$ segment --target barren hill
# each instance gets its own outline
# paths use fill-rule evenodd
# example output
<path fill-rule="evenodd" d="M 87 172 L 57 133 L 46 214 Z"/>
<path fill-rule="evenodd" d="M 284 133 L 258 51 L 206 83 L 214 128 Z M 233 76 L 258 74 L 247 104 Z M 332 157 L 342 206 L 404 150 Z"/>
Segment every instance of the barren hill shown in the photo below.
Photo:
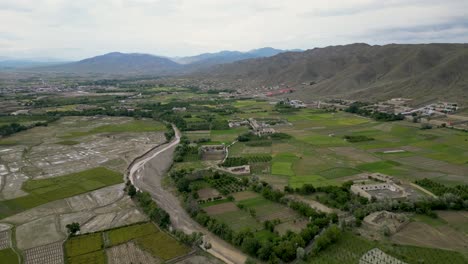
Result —
<path fill-rule="evenodd" d="M 372 46 L 365 44 L 353 44 L 342 46 L 332 46 L 324 48 L 317 48 L 301 52 L 289 52 L 266 58 L 251 59 L 215 66 L 208 71 L 200 71 L 192 77 L 206 79 L 222 84 L 223 88 L 254 88 L 264 86 L 288 85 L 298 89 L 298 95 L 303 98 L 324 97 L 337 97 L 379 99 L 394 97 L 408 97 L 417 99 L 421 102 L 432 100 L 436 98 L 468 102 L 468 44 L 428 44 L 406 45 L 394 44 L 382 46 Z"/>

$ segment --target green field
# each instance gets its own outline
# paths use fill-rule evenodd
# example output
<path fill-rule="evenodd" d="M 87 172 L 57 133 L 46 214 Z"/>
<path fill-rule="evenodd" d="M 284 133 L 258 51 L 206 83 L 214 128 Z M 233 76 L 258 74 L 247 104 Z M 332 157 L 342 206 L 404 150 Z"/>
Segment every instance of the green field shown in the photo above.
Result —
<path fill-rule="evenodd" d="M 132 121 L 121 124 L 105 125 L 94 128 L 88 131 L 75 131 L 61 137 L 68 139 L 74 138 L 96 134 L 101 133 L 111 133 L 134 132 L 158 132 L 165 131 L 166 127 L 162 123 L 151 120 L 132 120 Z"/>
<path fill-rule="evenodd" d="M 180 243 L 172 237 L 166 233 L 161 231 L 158 231 L 151 234 L 137 238 L 136 240 L 138 245 L 152 254 L 166 261 L 189 253 L 190 249 L 186 246 Z"/>
<path fill-rule="evenodd" d="M 247 228 L 253 231 L 262 229 L 264 227 L 258 221 L 247 212 L 242 210 L 237 210 L 239 211 L 228 212 L 221 214 L 213 216 L 215 218 L 220 221 L 225 223 L 231 227 L 234 231 L 239 231 L 247 229 Z"/>
<path fill-rule="evenodd" d="M 68 264 L 105 264 L 107 263 L 106 259 L 106 255 L 104 250 L 98 250 L 100 251 L 96 251 L 68 258 L 67 261 Z"/>
<path fill-rule="evenodd" d="M 411 246 L 404 246 L 384 244 L 378 243 L 364 239 L 349 232 L 344 232 L 336 243 L 327 248 L 316 256 L 310 257 L 308 261 L 301 263 L 328 264 L 357 264 L 362 255 L 374 248 L 378 248 L 387 254 L 407 263 L 419 263 L 432 264 L 449 263 L 458 264 L 467 263 L 468 260 L 461 254 L 456 252 L 429 248 L 423 248 Z"/>
<path fill-rule="evenodd" d="M 7 248 L 7 249 L 0 250 L 0 264 L 18 264 L 19 262 L 18 256 L 17 255 L 11 248 Z"/>
<path fill-rule="evenodd" d="M 28 195 L 13 199 L 0 202 L 0 219 L 40 205 L 50 202 L 73 196 L 123 182 L 122 174 L 103 167 L 98 167 L 92 169 L 53 178 L 33 180 L 28 180 L 23 184 L 22 189 L 28 193 Z"/>
<path fill-rule="evenodd" d="M 165 232 L 161 231 L 152 222 L 147 222 L 99 232 L 85 235 L 74 236 L 68 239 L 65 244 L 65 251 L 68 263 L 76 263 L 85 264 L 89 263 L 96 264 L 106 263 L 105 249 L 114 246 L 133 240 L 142 248 L 158 258 L 166 261 L 189 253 L 190 248 L 182 244 Z M 105 243 L 103 237 L 107 238 Z"/>
<path fill-rule="evenodd" d="M 149 235 L 153 233 L 159 232 L 154 224 L 150 223 L 146 223 L 144 224 L 139 224 L 120 228 L 111 230 L 107 232 L 111 247 L 112 246 L 117 245 L 123 243 L 125 243 L 133 239 L 144 236 Z"/>
<path fill-rule="evenodd" d="M 89 253 L 102 250 L 104 247 L 104 243 L 102 238 L 102 234 L 100 233 L 96 233 L 72 237 L 66 241 L 65 246 L 65 250 L 67 257 L 71 258 Z"/>

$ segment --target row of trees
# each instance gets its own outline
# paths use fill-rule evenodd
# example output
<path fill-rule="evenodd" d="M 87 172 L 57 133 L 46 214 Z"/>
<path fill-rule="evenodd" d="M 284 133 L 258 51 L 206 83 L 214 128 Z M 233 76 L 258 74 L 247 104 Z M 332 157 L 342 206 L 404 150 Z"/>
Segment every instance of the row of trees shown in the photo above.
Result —
<path fill-rule="evenodd" d="M 13 123 L 6 125 L 0 126 L 0 136 L 7 136 L 35 127 L 44 126 L 48 126 L 48 124 L 55 121 L 59 119 L 58 117 L 48 117 L 47 116 L 46 121 L 38 122 L 28 125 L 22 125 L 18 123 Z"/>
<path fill-rule="evenodd" d="M 367 103 L 359 102 L 353 102 L 349 107 L 345 109 L 346 112 L 353 113 L 364 116 L 373 118 L 374 119 L 380 121 L 392 121 L 403 120 L 404 116 L 400 114 L 387 113 L 375 111 L 369 109 L 365 109 L 364 107 L 369 105 Z"/>
<path fill-rule="evenodd" d="M 168 213 L 163 209 L 157 206 L 156 202 L 154 202 L 150 194 L 146 192 L 137 191 L 135 187 L 128 181 L 126 187 L 127 193 L 131 198 L 135 200 L 145 213 L 150 219 L 152 221 L 158 224 L 162 228 L 166 229 L 170 224 L 170 217 Z"/>

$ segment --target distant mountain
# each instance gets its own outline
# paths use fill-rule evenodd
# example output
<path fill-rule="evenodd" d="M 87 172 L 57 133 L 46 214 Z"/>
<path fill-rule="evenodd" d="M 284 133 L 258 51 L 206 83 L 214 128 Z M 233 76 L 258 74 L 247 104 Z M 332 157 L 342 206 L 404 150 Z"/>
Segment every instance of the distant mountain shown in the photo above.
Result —
<path fill-rule="evenodd" d="M 256 49 L 246 52 L 234 51 L 223 51 L 215 53 L 206 53 L 194 56 L 173 58 L 171 59 L 178 63 L 188 65 L 187 64 L 208 66 L 213 65 L 228 63 L 248 59 L 255 58 L 268 57 L 273 56 L 286 51 L 269 47 L 264 48 Z"/>
<path fill-rule="evenodd" d="M 247 52 L 231 51 L 224 51 L 216 53 L 207 53 L 189 57 L 171 58 L 147 54 L 133 53 L 124 53 L 114 52 L 90 58 L 75 62 L 47 67 L 39 67 L 31 70 L 35 71 L 58 72 L 80 74 L 89 74 L 128 75 L 177 75 L 190 73 L 199 70 L 215 65 L 247 59 L 272 56 L 285 51 L 271 48 L 262 48 Z"/>
<path fill-rule="evenodd" d="M 309 50 L 302 52 L 287 52 L 270 57 L 245 60 L 216 66 L 191 76 L 196 79 L 208 80 L 221 88 L 237 88 L 252 89 L 264 86 L 274 86 L 282 84 L 297 88 L 298 92 L 295 95 L 301 98 L 332 97 L 363 99 L 378 99 L 396 97 L 403 97 L 414 98 L 419 101 L 430 100 L 437 98 L 468 102 L 468 44 L 427 44 L 405 45 L 394 44 L 382 46 L 372 46 L 365 44 L 353 44 L 342 46 L 334 46 Z"/>
<path fill-rule="evenodd" d="M 37 68 L 34 70 L 54 72 L 61 72 L 79 74 L 98 74 L 121 75 L 167 75 L 178 71 L 182 67 L 178 63 L 166 58 L 147 54 L 131 53 L 127 54 L 125 53 L 114 52 L 90 58 L 75 62 L 47 67 Z"/>

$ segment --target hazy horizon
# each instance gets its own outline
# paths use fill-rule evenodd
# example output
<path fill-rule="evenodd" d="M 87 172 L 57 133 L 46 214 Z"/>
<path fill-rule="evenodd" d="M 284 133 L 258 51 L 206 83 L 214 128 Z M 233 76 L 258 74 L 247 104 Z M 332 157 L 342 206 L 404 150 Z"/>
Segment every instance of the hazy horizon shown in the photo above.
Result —
<path fill-rule="evenodd" d="M 316 1 L 294 0 L 290 1 L 232 0 L 217 1 L 213 0 L 190 1 L 184 0 L 165 1 L 161 0 L 105 0 L 97 1 L 87 0 L 79 1 L 61 0 L 57 1 L 43 0 L 1 0 L 0 8 L 0 57 L 25 58 L 55 58 L 63 60 L 78 60 L 115 51 L 127 53 L 144 53 L 172 57 L 192 56 L 203 53 L 212 53 L 224 50 L 246 51 L 263 47 L 271 47 L 279 49 L 303 49 L 355 43 L 367 43 L 371 45 L 435 43 L 468 43 L 468 1 L 454 0 L 441 2 L 432 0 L 386 1 L 365 0 L 335 1 Z"/>

